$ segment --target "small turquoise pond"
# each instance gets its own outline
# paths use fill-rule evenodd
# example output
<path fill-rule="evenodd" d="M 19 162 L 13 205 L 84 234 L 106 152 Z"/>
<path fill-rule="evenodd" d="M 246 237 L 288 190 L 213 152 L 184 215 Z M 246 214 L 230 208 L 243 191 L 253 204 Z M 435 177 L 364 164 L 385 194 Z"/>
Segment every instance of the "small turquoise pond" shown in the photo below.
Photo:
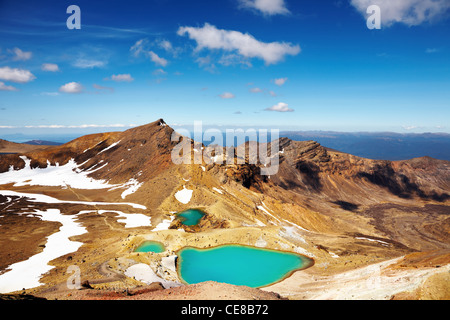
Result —
<path fill-rule="evenodd" d="M 165 251 L 165 249 L 164 245 L 158 242 L 154 241 L 144 241 L 139 247 L 135 249 L 135 252 L 146 252 L 161 253 Z"/>
<path fill-rule="evenodd" d="M 190 209 L 177 214 L 178 219 L 180 219 L 183 224 L 187 226 L 193 226 L 198 224 L 201 219 L 205 214 L 205 213 L 200 210 L 196 209 Z"/>
<path fill-rule="evenodd" d="M 203 249 L 188 247 L 181 249 L 178 253 L 178 272 L 181 279 L 188 284 L 192 284 L 207 281 L 213 281 L 237 285 L 243 285 L 251 287 L 264 287 L 282 280 L 293 272 L 300 269 L 304 269 L 313 265 L 314 261 L 307 257 L 293 253 L 238 245 L 226 245 L 213 248 Z"/>

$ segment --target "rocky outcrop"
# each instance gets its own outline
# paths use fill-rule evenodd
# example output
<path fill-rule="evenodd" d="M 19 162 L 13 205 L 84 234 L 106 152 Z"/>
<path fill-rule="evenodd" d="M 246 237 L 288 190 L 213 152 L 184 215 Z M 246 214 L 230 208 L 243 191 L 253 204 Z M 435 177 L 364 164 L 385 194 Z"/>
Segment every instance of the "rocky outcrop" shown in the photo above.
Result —
<path fill-rule="evenodd" d="M 229 228 L 230 225 L 228 221 L 221 219 L 217 219 L 209 214 L 205 214 L 200 220 L 197 225 L 190 226 L 184 225 L 180 219 L 175 219 L 170 225 L 169 229 L 183 229 L 187 232 L 196 233 L 213 229 L 224 229 Z"/>
<path fill-rule="evenodd" d="M 144 294 L 149 293 L 160 290 L 164 290 L 164 289 L 163 285 L 159 282 L 154 282 L 150 284 L 145 286 L 140 286 L 133 288 L 127 289 L 127 295 L 131 296 L 135 296 Z"/>

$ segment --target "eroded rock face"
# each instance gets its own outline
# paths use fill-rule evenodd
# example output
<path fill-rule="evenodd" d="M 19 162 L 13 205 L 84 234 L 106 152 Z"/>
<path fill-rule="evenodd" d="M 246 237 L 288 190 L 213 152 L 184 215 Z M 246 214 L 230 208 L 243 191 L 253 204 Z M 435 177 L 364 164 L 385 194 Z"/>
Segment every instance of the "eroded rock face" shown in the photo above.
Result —
<path fill-rule="evenodd" d="M 175 219 L 170 225 L 169 229 L 182 229 L 187 232 L 194 233 L 215 229 L 224 229 L 229 228 L 230 225 L 228 221 L 221 219 L 216 219 L 211 215 L 206 213 L 200 220 L 198 224 L 193 226 L 188 226 L 183 224 L 181 220 Z"/>
<path fill-rule="evenodd" d="M 248 189 L 252 188 L 261 191 L 262 187 L 262 183 L 267 182 L 267 176 L 261 176 L 261 170 L 259 166 L 253 165 L 233 165 L 226 168 L 228 169 L 226 173 L 227 178 L 231 180 L 241 184 Z"/>

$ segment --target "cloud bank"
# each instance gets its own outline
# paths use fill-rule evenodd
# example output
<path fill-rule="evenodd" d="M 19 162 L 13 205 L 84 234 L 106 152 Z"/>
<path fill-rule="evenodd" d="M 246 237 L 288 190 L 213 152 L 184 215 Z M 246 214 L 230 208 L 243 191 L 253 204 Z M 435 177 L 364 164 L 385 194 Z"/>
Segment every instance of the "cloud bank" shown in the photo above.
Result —
<path fill-rule="evenodd" d="M 416 26 L 426 22 L 431 22 L 439 18 L 447 12 L 450 8 L 450 0 L 369 0 L 351 0 L 350 2 L 365 18 L 367 15 L 367 8 L 371 5 L 378 5 L 381 10 L 381 14 L 382 26 L 390 26 L 396 23 L 402 23 L 411 26 Z"/>
<path fill-rule="evenodd" d="M 0 81 L 0 91 L 17 91 L 18 89 L 12 86 L 6 85 L 5 84 L 5 83 Z"/>
<path fill-rule="evenodd" d="M 120 74 L 116 75 L 112 75 L 110 79 L 117 82 L 130 82 L 134 81 L 134 78 L 129 74 Z"/>
<path fill-rule="evenodd" d="M 264 109 L 264 111 L 268 111 L 283 112 L 294 112 L 294 110 L 288 107 L 288 104 L 281 102 L 269 108 Z"/>
<path fill-rule="evenodd" d="M 0 70 L 0 80 L 10 81 L 18 83 L 26 83 L 35 79 L 36 77 L 29 71 L 24 69 L 12 68 L 11 68 L 7 66 L 5 67 L 1 67 Z"/>
<path fill-rule="evenodd" d="M 25 52 L 21 50 L 22 49 L 15 47 L 17 48 L 15 48 L 11 50 L 7 50 L 14 54 L 13 60 L 16 61 L 25 61 L 31 59 L 32 55 L 32 52 Z"/>
<path fill-rule="evenodd" d="M 279 79 L 274 79 L 274 83 L 279 86 L 281 86 L 285 84 L 288 79 L 289 78 L 277 78 Z"/>
<path fill-rule="evenodd" d="M 83 89 L 82 85 L 79 83 L 75 82 L 71 82 L 64 85 L 59 88 L 59 91 L 65 93 L 81 93 Z"/>
<path fill-rule="evenodd" d="M 239 0 L 240 6 L 243 8 L 252 9 L 260 12 L 265 15 L 275 15 L 279 14 L 284 15 L 291 13 L 287 8 L 284 0 Z"/>
<path fill-rule="evenodd" d="M 230 52 L 236 52 L 240 55 L 246 58 L 258 58 L 263 60 L 266 65 L 276 64 L 284 59 L 286 55 L 295 55 L 299 54 L 301 50 L 299 45 L 294 45 L 290 43 L 282 42 L 272 42 L 268 43 L 257 40 L 251 35 L 247 33 L 242 33 L 238 31 L 219 29 L 212 25 L 205 23 L 204 27 L 180 27 L 177 32 L 178 36 L 183 36 L 187 35 L 190 39 L 196 41 L 197 45 L 196 52 L 203 49 L 218 50 L 222 50 Z"/>
<path fill-rule="evenodd" d="M 229 92 L 224 92 L 224 93 L 219 95 L 219 97 L 221 97 L 223 99 L 230 99 L 235 98 L 235 95 Z"/>
<path fill-rule="evenodd" d="M 60 71 L 59 70 L 59 68 L 57 64 L 49 63 L 44 63 L 43 65 L 42 63 L 41 70 L 45 71 L 54 72 Z"/>

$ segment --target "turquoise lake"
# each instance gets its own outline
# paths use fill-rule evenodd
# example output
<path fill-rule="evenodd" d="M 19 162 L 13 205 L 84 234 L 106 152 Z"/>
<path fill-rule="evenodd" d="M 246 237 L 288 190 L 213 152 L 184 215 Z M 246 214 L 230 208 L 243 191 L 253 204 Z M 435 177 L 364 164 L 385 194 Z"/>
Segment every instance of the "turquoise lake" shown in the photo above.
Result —
<path fill-rule="evenodd" d="M 178 254 L 178 272 L 181 279 L 188 284 L 192 284 L 207 281 L 213 281 L 237 285 L 245 285 L 251 287 L 264 287 L 282 280 L 294 271 L 306 268 L 312 265 L 314 261 L 307 257 L 293 253 L 238 245 L 225 245 L 213 248 L 203 249 L 188 247 L 180 250 Z"/>
<path fill-rule="evenodd" d="M 135 249 L 135 252 L 148 252 L 161 253 L 165 251 L 165 249 L 164 245 L 158 242 L 154 241 L 145 241 L 139 246 Z"/>
<path fill-rule="evenodd" d="M 198 224 L 201 219 L 205 214 L 205 213 L 200 210 L 196 209 L 190 209 L 177 214 L 177 216 L 184 225 L 189 226 L 193 226 Z"/>

